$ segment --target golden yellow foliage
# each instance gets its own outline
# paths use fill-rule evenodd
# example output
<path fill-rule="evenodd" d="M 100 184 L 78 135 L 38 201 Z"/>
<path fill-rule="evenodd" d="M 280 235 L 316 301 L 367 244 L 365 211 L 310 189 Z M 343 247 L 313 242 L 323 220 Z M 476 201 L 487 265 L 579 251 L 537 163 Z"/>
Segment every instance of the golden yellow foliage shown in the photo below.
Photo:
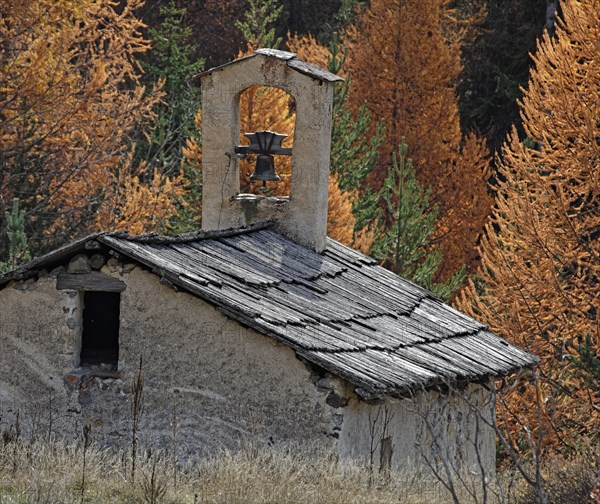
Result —
<path fill-rule="evenodd" d="M 320 45 L 313 35 L 308 34 L 301 36 L 296 35 L 292 36 L 288 36 L 286 43 L 290 51 L 296 53 L 298 58 L 323 68 L 327 68 L 328 60 L 330 54 L 327 47 Z"/>
<path fill-rule="evenodd" d="M 600 427 L 600 365 L 600 327 L 598 323 L 600 268 L 600 248 L 598 238 L 600 226 L 600 57 L 600 0 L 567 0 L 562 5 L 563 19 L 552 38 L 545 34 L 534 57 L 535 67 L 521 106 L 524 128 L 529 139 L 523 143 L 514 129 L 504 146 L 495 209 L 480 247 L 482 260 L 478 283 L 471 282 L 460 301 L 461 307 L 487 322 L 494 331 L 534 353 L 541 359 L 543 420 L 547 444 L 555 449 L 576 446 L 584 435 L 597 439 Z M 513 416 L 539 435 L 535 409 L 530 405 L 536 402 L 534 392 L 527 387 L 513 392 L 510 405 Z M 516 434 L 525 435 L 521 426 L 512 420 L 511 425 Z"/>
<path fill-rule="evenodd" d="M 0 175 L 0 208 L 17 195 L 29 212 L 30 236 L 39 249 L 41 242 L 94 230 L 97 223 L 106 221 L 94 217 L 96 213 L 103 213 L 104 200 L 115 180 L 124 180 L 120 174 L 127 159 L 131 145 L 128 136 L 152 115 L 152 108 L 162 96 L 159 88 L 147 92 L 140 83 L 140 73 L 136 58 L 150 47 L 141 34 L 144 25 L 133 13 L 143 4 L 143 0 L 107 0 L 100 2 L 92 0 L 5 0 L 0 7 L 0 150 L 2 154 L 2 171 Z M 157 187 L 146 188 L 152 193 Z"/>
<path fill-rule="evenodd" d="M 338 241 L 347 245 L 352 245 L 354 240 L 354 229 L 355 219 L 352 210 L 352 204 L 348 194 L 342 192 L 339 187 L 336 175 L 331 173 L 329 179 L 328 212 L 328 223 L 327 230 L 328 236 Z"/>
<path fill-rule="evenodd" d="M 126 230 L 131 234 L 141 234 L 166 228 L 169 219 L 179 215 L 174 201 L 181 200 L 185 193 L 185 178 L 182 170 L 178 176 L 169 178 L 155 169 L 150 183 L 142 183 L 139 176 L 146 171 L 146 166 L 142 163 L 133 174 L 130 169 L 131 163 L 126 163 L 112 174 L 112 179 L 106 189 L 106 195 L 96 217 L 97 228 L 104 230 Z"/>
<path fill-rule="evenodd" d="M 245 145 L 250 142 L 243 134 L 266 129 L 288 135 L 281 145 L 288 147 L 293 145 L 295 122 L 295 115 L 293 98 L 284 91 L 276 88 L 260 87 L 253 87 L 244 91 L 240 97 L 240 144 Z M 280 195 L 290 194 L 291 184 L 291 156 L 277 156 L 276 161 L 276 169 L 282 180 L 271 187 L 275 194 Z M 262 183 L 252 182 L 249 179 L 254 169 L 255 161 L 255 156 L 249 156 L 241 160 L 240 165 L 241 187 L 242 192 L 255 192 Z"/>
<path fill-rule="evenodd" d="M 201 172 L 202 168 L 202 148 L 194 138 L 187 138 L 185 144 L 182 148 L 182 154 L 188 165 Z M 202 129 L 202 110 L 200 107 L 196 112 L 194 119 L 195 124 L 200 132 Z M 191 204 L 199 206 L 195 209 L 196 213 L 201 216 L 201 207 L 202 203 L 200 199 Z"/>

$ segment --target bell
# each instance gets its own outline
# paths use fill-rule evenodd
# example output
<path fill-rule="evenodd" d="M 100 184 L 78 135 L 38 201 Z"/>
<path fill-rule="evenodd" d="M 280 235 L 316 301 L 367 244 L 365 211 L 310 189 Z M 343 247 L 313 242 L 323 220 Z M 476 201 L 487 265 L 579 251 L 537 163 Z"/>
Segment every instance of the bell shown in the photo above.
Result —
<path fill-rule="evenodd" d="M 253 173 L 250 177 L 250 181 L 263 181 L 262 187 L 266 187 L 266 181 L 272 181 L 276 182 L 281 180 L 275 169 L 274 156 L 269 154 L 259 154 L 257 156 L 255 168 Z"/>

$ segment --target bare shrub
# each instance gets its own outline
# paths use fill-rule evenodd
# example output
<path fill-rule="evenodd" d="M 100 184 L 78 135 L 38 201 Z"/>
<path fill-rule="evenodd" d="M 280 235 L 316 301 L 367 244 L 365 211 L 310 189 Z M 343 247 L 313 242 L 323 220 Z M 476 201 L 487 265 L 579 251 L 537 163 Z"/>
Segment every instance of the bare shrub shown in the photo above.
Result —
<path fill-rule="evenodd" d="M 137 451 L 139 428 L 144 406 L 144 382 L 143 361 L 143 357 L 140 355 L 138 370 L 132 385 L 132 397 L 131 412 L 132 416 L 131 453 L 131 484 L 134 486 L 135 482 Z"/>
<path fill-rule="evenodd" d="M 557 458 L 551 459 L 543 465 L 541 470 L 544 488 L 548 499 L 548 504 L 576 504 L 593 503 L 591 496 L 594 489 L 600 488 L 600 456 L 597 451 L 595 455 L 591 452 L 581 454 L 571 459 Z M 530 485 L 515 494 L 514 504 L 536 504 L 538 500 L 536 493 Z"/>
<path fill-rule="evenodd" d="M 151 457 L 150 468 L 143 471 L 143 480 L 141 485 L 143 493 L 144 502 L 148 504 L 159 504 L 167 492 L 167 485 L 165 475 L 167 471 L 165 468 L 157 467 L 158 460 L 155 454 Z"/>

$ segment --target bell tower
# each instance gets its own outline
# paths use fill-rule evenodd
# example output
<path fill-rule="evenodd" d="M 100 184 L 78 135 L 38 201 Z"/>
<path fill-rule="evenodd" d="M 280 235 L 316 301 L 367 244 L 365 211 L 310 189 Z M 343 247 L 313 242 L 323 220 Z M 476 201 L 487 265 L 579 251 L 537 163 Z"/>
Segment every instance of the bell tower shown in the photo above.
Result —
<path fill-rule="evenodd" d="M 278 231 L 299 243 L 320 252 L 325 248 L 327 227 L 328 189 L 333 93 L 334 84 L 342 78 L 300 60 L 292 53 L 269 49 L 260 49 L 251 55 L 201 73 L 203 109 L 203 124 L 202 135 L 203 157 L 202 163 L 203 181 L 202 227 L 207 230 L 237 227 L 268 219 L 274 220 Z M 294 98 L 296 105 L 296 123 L 292 150 L 281 147 L 281 139 L 268 131 L 249 133 L 250 146 L 239 147 L 240 96 L 244 90 L 256 86 L 268 86 L 282 89 Z M 247 152 L 258 152 L 261 165 L 255 173 L 259 180 L 276 180 L 276 174 L 269 174 L 273 164 L 273 155 L 292 155 L 291 192 L 289 197 L 268 197 L 251 194 L 240 194 L 239 158 Z"/>

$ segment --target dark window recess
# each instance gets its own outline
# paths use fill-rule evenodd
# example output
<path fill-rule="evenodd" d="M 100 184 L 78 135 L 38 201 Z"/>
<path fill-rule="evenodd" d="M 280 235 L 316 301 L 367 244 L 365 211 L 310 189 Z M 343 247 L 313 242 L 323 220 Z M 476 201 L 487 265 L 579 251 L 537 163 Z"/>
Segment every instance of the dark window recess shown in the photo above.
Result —
<path fill-rule="evenodd" d="M 80 359 L 81 365 L 90 365 L 107 364 L 116 370 L 118 361 L 119 347 L 119 331 L 120 293 L 85 291 L 84 296 L 83 329 Z"/>

